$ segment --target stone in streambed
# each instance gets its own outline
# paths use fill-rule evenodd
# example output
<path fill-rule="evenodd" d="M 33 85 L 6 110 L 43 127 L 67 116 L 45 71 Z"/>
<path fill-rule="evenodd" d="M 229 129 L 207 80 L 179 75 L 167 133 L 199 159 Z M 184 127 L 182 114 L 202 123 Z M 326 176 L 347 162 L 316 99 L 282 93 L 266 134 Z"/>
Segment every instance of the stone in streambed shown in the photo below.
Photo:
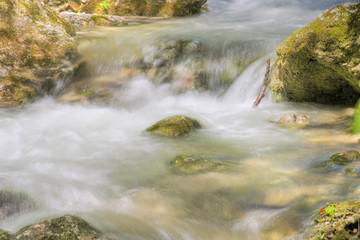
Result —
<path fill-rule="evenodd" d="M 150 127 L 145 130 L 149 132 L 152 134 L 169 137 L 177 137 L 182 136 L 189 133 L 189 132 L 193 130 L 201 127 L 200 123 L 196 120 L 188 117 L 177 115 L 178 116 L 173 116 L 162 120 L 156 123 Z"/>
<path fill-rule="evenodd" d="M 344 173 L 349 176 L 353 176 L 356 177 L 360 176 L 360 166 L 355 166 L 353 167 L 348 167 L 344 169 Z"/>
<path fill-rule="evenodd" d="M 309 124 L 310 123 L 309 118 L 307 115 L 294 114 L 290 113 L 291 114 L 286 114 L 281 117 L 279 122 L 282 126 L 287 127 L 303 127 Z"/>
<path fill-rule="evenodd" d="M 321 166 L 325 167 L 329 167 L 339 165 L 346 165 L 350 163 L 351 162 L 358 160 L 360 158 L 360 154 L 358 151 L 352 150 L 348 150 L 350 151 L 343 151 L 335 154 L 330 157 L 330 160 L 324 161 L 326 162 L 321 163 Z"/>
<path fill-rule="evenodd" d="M 170 168 L 172 172 L 183 174 L 195 174 L 208 171 L 217 170 L 222 170 L 231 168 L 231 163 L 227 162 L 225 158 L 211 156 L 203 155 L 179 155 L 170 161 Z"/>
<path fill-rule="evenodd" d="M 34 203 L 26 194 L 18 192 L 7 191 L 3 190 L 4 191 L 0 191 L 0 220 L 4 220 L 17 214 L 28 211 L 35 207 Z"/>
<path fill-rule="evenodd" d="M 15 239 L 20 240 L 52 239 L 61 240 L 104 240 L 108 239 L 99 231 L 91 226 L 84 220 L 78 217 L 69 215 L 66 215 L 61 217 L 43 221 L 39 223 L 25 227 L 19 231 L 15 235 Z"/>

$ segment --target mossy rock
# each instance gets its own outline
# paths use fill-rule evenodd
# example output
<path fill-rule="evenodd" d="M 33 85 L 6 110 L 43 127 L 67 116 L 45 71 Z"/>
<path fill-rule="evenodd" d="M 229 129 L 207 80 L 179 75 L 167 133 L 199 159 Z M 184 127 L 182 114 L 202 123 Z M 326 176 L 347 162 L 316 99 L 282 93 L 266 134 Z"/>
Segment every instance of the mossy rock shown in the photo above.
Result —
<path fill-rule="evenodd" d="M 321 167 L 326 167 L 339 166 L 346 165 L 350 163 L 359 159 L 360 158 L 360 154 L 358 151 L 352 150 L 348 150 L 350 151 L 343 151 L 335 154 L 330 157 L 330 160 L 328 160 L 324 162 L 321 163 Z"/>
<path fill-rule="evenodd" d="M 360 101 L 359 99 L 356 105 L 356 110 L 353 118 L 352 129 L 352 133 L 355 134 L 359 134 L 360 132 Z"/>
<path fill-rule="evenodd" d="M 231 163 L 225 158 L 211 156 L 205 155 L 179 155 L 170 161 L 170 168 L 172 172 L 182 174 L 195 174 L 209 171 L 220 170 L 228 169 L 232 167 Z"/>
<path fill-rule="evenodd" d="M 10 240 L 15 239 L 13 234 L 10 232 L 0 229 L 0 240 Z"/>
<path fill-rule="evenodd" d="M 329 204 L 325 207 L 321 209 L 319 213 L 319 217 L 315 219 L 313 226 L 306 230 L 304 239 L 319 240 L 325 239 L 340 240 L 354 240 L 360 238 L 359 230 L 360 212 L 360 201 L 351 201 L 349 202 L 344 202 L 333 204 Z"/>
<path fill-rule="evenodd" d="M 0 43 L 1 47 L 0 52 L 0 107 L 11 107 L 26 103 L 39 96 L 50 93 L 55 86 L 59 80 L 68 81 L 73 71 L 73 62 L 76 57 L 75 51 L 76 45 L 74 27 L 56 12 L 38 1 L 4 0 L 0 4 Z"/>
<path fill-rule="evenodd" d="M 357 166 L 353 167 L 348 167 L 344 169 L 344 173 L 349 176 L 359 177 L 360 175 L 360 166 Z"/>
<path fill-rule="evenodd" d="M 178 116 L 173 116 L 162 120 L 156 123 L 150 127 L 145 130 L 153 134 L 169 137 L 177 137 L 182 136 L 189 133 L 189 132 L 193 130 L 201 127 L 200 123 L 196 120 L 188 117 L 177 115 Z"/>
<path fill-rule="evenodd" d="M 84 220 L 78 217 L 69 215 L 66 215 L 61 217 L 49 220 L 44 221 L 36 224 L 25 227 L 19 231 L 14 235 L 17 240 L 46 239 L 69 240 L 69 239 L 76 240 L 103 240 L 108 239 L 99 231 L 91 226 Z"/>
<path fill-rule="evenodd" d="M 313 102 L 327 104 L 354 104 L 360 96 L 360 41 L 358 41 L 360 32 L 360 3 L 344 4 L 325 11 L 320 17 L 291 34 L 285 41 L 278 46 L 277 51 L 278 56 L 271 81 L 270 88 L 275 94 L 276 100 L 287 100 L 297 102 Z"/>
<path fill-rule="evenodd" d="M 279 122 L 282 126 L 287 127 L 303 127 L 310 124 L 309 117 L 310 116 L 305 115 L 295 114 L 289 113 L 291 114 L 286 114 L 281 117 Z"/>
<path fill-rule="evenodd" d="M 95 25 L 102 26 L 115 26 L 116 24 L 111 20 L 107 17 L 103 15 L 92 15 L 91 18 L 95 23 Z"/>

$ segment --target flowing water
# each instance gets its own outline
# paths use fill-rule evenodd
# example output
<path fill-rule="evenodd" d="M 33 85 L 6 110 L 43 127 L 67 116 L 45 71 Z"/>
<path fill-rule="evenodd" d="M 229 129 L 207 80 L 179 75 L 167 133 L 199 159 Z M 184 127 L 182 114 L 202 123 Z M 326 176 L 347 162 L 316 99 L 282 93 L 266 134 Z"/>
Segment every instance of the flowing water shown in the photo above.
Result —
<path fill-rule="evenodd" d="M 285 129 L 274 123 L 285 113 L 308 114 L 312 122 L 323 122 L 345 115 L 348 110 L 341 106 L 325 106 L 310 104 L 274 103 L 269 92 L 257 109 L 250 108 L 262 85 L 267 58 L 275 59 L 275 47 L 293 31 L 318 16 L 322 11 L 344 1 L 270 0 L 247 0 L 221 1 L 209 0 L 209 13 L 195 17 L 144 24 L 133 24 L 126 27 L 89 29 L 79 32 L 80 47 L 90 67 L 89 80 L 95 76 L 107 76 L 123 66 L 136 65 L 136 58 L 151 59 L 158 46 L 178 39 L 195 41 L 207 46 L 204 56 L 210 59 L 204 66 L 208 72 L 209 90 L 199 92 L 194 90 L 176 91 L 171 83 L 157 84 L 144 73 L 132 75 L 116 91 L 114 98 L 107 104 L 59 103 L 50 96 L 24 107 L 0 111 L 0 188 L 27 193 L 34 201 L 37 207 L 1 222 L 0 227 L 12 231 L 44 219 L 66 214 L 79 215 L 108 235 L 117 239 L 295 239 L 311 220 L 311 216 L 328 201 L 332 202 L 355 199 L 359 193 L 359 179 L 347 177 L 339 171 L 323 174 L 312 171 L 312 167 L 337 152 L 346 149 L 359 149 L 357 144 L 344 137 L 345 127 L 339 126 L 297 129 Z M 229 158 L 237 166 L 230 171 L 219 171 L 190 175 L 180 175 L 169 172 L 169 161 L 179 154 L 206 154 Z M 143 130 L 160 119 L 177 114 L 182 114 L 198 119 L 205 127 L 182 138 L 173 139 L 151 136 Z M 218 83 L 218 72 L 225 68 L 232 69 L 232 61 L 238 55 L 242 57 L 243 71 L 228 90 Z M 192 55 L 178 63 L 188 68 Z"/>

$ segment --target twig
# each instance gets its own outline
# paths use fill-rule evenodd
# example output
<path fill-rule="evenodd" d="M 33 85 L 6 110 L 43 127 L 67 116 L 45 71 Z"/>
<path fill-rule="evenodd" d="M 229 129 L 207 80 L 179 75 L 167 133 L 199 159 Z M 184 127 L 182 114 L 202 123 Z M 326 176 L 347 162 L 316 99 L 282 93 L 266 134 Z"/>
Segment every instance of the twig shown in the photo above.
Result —
<path fill-rule="evenodd" d="M 264 79 L 263 86 L 260 93 L 257 98 L 252 107 L 255 108 L 259 105 L 262 99 L 265 95 L 265 91 L 266 91 L 268 84 L 269 77 L 270 73 L 270 59 L 268 59 L 267 62 L 267 67 Z"/>

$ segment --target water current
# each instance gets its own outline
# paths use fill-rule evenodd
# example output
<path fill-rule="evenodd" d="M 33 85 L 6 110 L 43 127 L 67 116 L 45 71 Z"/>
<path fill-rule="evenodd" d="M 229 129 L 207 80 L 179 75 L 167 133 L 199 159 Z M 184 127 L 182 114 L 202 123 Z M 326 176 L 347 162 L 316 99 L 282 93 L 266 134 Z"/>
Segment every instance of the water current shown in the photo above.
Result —
<path fill-rule="evenodd" d="M 132 75 L 117 91 L 110 103 L 100 104 L 63 103 L 50 96 L 23 107 L 0 111 L 0 188 L 26 193 L 34 200 L 37 208 L 0 222 L 0 227 L 12 231 L 44 219 L 67 214 L 79 215 L 114 239 L 245 239 L 295 239 L 307 225 L 318 208 L 329 202 L 355 199 L 359 193 L 360 180 L 344 176 L 341 171 L 322 174 L 312 171 L 313 166 L 339 151 L 359 147 L 344 136 L 345 127 L 338 126 L 318 128 L 285 129 L 274 123 L 285 113 L 308 114 L 312 122 L 324 122 L 344 115 L 349 110 L 342 106 L 326 106 L 310 104 L 275 103 L 268 92 L 258 108 L 250 108 L 262 86 L 267 58 L 275 59 L 276 46 L 295 30 L 314 19 L 323 11 L 345 1 L 325 0 L 244 0 L 222 1 L 208 0 L 209 12 L 199 16 L 141 24 L 131 24 L 127 27 L 89 28 L 78 32 L 80 47 L 90 67 L 89 80 L 95 76 L 109 76 L 121 66 L 135 64 L 135 58 L 150 59 L 159 45 L 178 40 L 192 40 L 207 46 L 205 56 L 213 60 L 204 65 L 208 73 L 209 91 L 188 90 L 179 92 L 169 83 L 156 84 L 145 74 Z M 169 172 L 169 160 L 180 154 L 205 154 L 226 157 L 237 165 L 231 172 L 209 172 L 192 175 L 180 175 Z M 152 136 L 143 130 L 163 118 L 178 114 L 194 117 L 205 127 L 181 138 L 171 139 Z M 218 72 L 225 68 L 232 69 L 234 56 L 241 56 L 245 68 L 228 89 L 218 83 Z M 188 67 L 191 56 L 179 64 Z"/>

